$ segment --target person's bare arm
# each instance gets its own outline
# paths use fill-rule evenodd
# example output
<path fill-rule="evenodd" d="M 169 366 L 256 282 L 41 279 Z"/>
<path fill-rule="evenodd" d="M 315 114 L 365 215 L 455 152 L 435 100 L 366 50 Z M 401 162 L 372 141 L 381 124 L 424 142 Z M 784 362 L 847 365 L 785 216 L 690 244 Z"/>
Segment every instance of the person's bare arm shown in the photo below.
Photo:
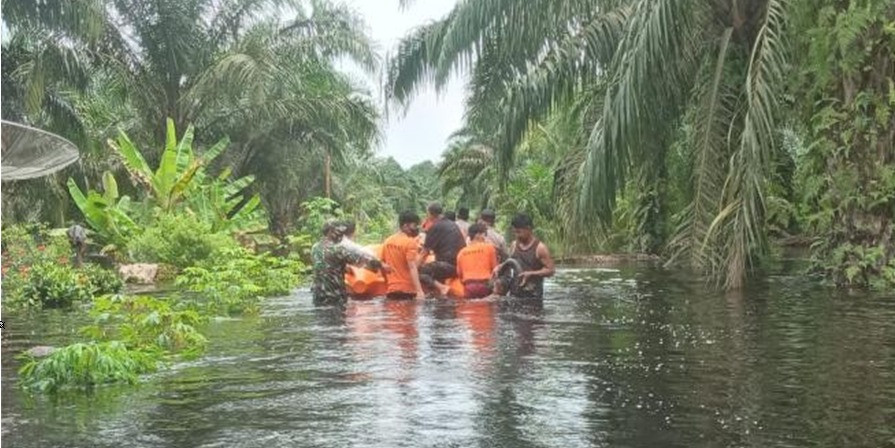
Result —
<path fill-rule="evenodd" d="M 409 265 L 412 282 L 416 291 L 416 299 L 423 299 L 425 296 L 420 280 L 418 269 L 419 264 L 415 261 L 409 261 Z"/>
<path fill-rule="evenodd" d="M 541 276 L 545 277 L 549 277 L 555 275 L 555 263 L 549 251 L 549 248 L 541 242 L 536 250 L 536 254 L 544 266 L 545 267 L 537 272 L 542 272 Z"/>
<path fill-rule="evenodd" d="M 536 255 L 544 266 L 542 269 L 531 271 L 525 271 L 520 274 L 521 280 L 520 285 L 523 285 L 527 282 L 528 278 L 533 276 L 540 277 L 551 277 L 555 272 L 555 264 L 546 245 L 540 242 L 536 250 Z"/>

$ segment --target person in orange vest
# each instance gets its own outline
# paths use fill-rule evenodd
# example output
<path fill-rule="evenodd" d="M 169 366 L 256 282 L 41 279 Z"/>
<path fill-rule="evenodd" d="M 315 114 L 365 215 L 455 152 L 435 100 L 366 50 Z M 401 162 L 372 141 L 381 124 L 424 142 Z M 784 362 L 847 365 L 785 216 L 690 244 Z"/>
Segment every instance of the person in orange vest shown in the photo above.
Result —
<path fill-rule="evenodd" d="M 470 226 L 468 230 L 470 241 L 469 245 L 462 249 L 457 256 L 457 275 L 463 284 L 466 298 L 481 298 L 490 296 L 492 289 L 488 281 L 492 278 L 492 272 L 498 267 L 498 258 L 496 246 L 485 241 L 487 229 L 486 225 L 478 223 Z"/>
<path fill-rule="evenodd" d="M 386 298 L 391 299 L 424 299 L 425 295 L 420 280 L 418 261 L 420 249 L 420 243 L 418 238 L 420 220 L 418 215 L 411 211 L 404 211 L 399 217 L 399 231 L 388 238 L 383 244 L 381 250 L 381 260 L 392 268 L 386 279 L 387 283 L 387 291 Z"/>

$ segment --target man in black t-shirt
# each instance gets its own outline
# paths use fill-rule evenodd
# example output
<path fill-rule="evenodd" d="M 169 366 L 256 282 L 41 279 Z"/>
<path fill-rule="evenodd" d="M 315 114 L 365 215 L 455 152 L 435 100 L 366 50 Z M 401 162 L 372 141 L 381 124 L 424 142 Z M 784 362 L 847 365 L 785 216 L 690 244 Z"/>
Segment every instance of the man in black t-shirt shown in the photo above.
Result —
<path fill-rule="evenodd" d="M 444 294 L 448 288 L 443 283 L 447 280 L 456 276 L 456 265 L 457 255 L 466 245 L 465 238 L 456 223 L 446 219 L 442 216 L 443 210 L 439 203 L 431 203 L 427 209 L 428 214 L 434 223 L 427 232 L 420 258 L 421 262 L 420 273 L 420 279 L 423 284 L 430 287 L 436 287 Z M 422 264 L 430 253 L 434 253 L 435 259 L 433 263 Z"/>

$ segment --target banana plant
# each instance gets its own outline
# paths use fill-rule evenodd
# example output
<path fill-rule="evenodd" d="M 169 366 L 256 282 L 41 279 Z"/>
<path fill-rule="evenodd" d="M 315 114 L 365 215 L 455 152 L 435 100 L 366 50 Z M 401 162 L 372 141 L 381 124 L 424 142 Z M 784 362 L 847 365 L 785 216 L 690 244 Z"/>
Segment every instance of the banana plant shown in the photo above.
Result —
<path fill-rule="evenodd" d="M 127 195 L 119 198 L 117 184 L 113 175 L 105 171 L 102 181 L 104 190 L 102 194 L 92 190 L 85 194 L 78 186 L 73 179 L 69 178 L 68 187 L 71 197 L 84 216 L 89 226 L 104 240 L 120 247 L 126 242 L 128 238 L 136 234 L 140 228 L 130 217 L 131 205 L 130 199 Z"/>
<path fill-rule="evenodd" d="M 142 186 L 146 189 L 147 195 L 162 212 L 170 212 L 181 203 L 188 191 L 198 188 L 196 178 L 202 179 L 205 168 L 230 144 L 227 138 L 222 139 L 206 151 L 200 156 L 195 155 L 192 148 L 194 128 L 190 125 L 178 143 L 173 120 L 167 119 L 166 145 L 158 167 L 153 173 L 142 154 L 124 132 L 120 132 L 117 142 L 110 140 L 109 144 L 122 157 L 124 165 L 136 185 Z"/>
<path fill-rule="evenodd" d="M 144 187 L 149 198 L 162 213 L 183 209 L 210 224 L 215 231 L 253 230 L 262 225 L 263 216 L 258 208 L 261 201 L 258 195 L 245 200 L 242 192 L 253 183 L 254 178 L 250 176 L 230 181 L 231 171 L 227 169 L 217 177 L 210 178 L 206 174 L 206 168 L 227 147 L 229 140 L 225 137 L 200 155 L 195 154 L 192 147 L 194 128 L 190 126 L 178 142 L 173 121 L 168 118 L 165 149 L 157 169 L 153 172 L 140 152 L 126 134 L 122 132 L 116 142 L 110 141 L 110 145 L 120 154 L 129 173 L 136 184 Z"/>
<path fill-rule="evenodd" d="M 186 201 L 188 211 L 203 221 L 211 224 L 213 231 L 231 231 L 250 232 L 264 230 L 266 223 L 263 208 L 259 208 L 261 201 L 260 196 L 256 194 L 247 200 L 241 193 L 254 182 L 254 176 L 247 176 L 232 181 L 228 181 L 232 173 L 229 168 L 224 170 L 221 174 L 209 181 L 204 181 L 204 174 L 196 175 L 201 189 L 195 194 L 191 194 Z"/>
<path fill-rule="evenodd" d="M 103 194 L 92 190 L 85 194 L 72 179 L 68 180 L 70 194 L 85 217 L 89 226 L 103 239 L 120 247 L 147 226 L 161 213 L 186 212 L 211 225 L 213 231 L 250 231 L 263 229 L 264 215 L 259 196 L 245 197 L 244 192 L 255 180 L 250 176 L 230 181 L 230 169 L 213 178 L 205 174 L 206 167 L 227 147 L 228 139 L 224 138 L 200 155 L 194 153 L 192 146 L 194 131 L 191 125 L 178 142 L 173 121 L 168 118 L 165 148 L 157 169 L 152 171 L 142 154 L 126 134 L 121 132 L 116 141 L 109 141 L 110 146 L 119 154 L 135 186 L 144 188 L 145 198 L 140 207 L 135 207 L 127 196 L 119 198 L 117 184 L 113 175 L 107 172 L 103 175 Z M 140 222 L 143 226 L 135 224 L 135 216 Z"/>

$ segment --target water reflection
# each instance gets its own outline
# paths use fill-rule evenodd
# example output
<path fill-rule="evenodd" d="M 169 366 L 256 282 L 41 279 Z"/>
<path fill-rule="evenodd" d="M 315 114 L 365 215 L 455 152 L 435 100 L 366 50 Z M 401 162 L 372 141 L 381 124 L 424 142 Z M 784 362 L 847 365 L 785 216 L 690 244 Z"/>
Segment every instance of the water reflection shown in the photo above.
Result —
<path fill-rule="evenodd" d="M 513 331 L 509 344 L 516 349 L 512 356 L 517 362 L 525 363 L 528 357 L 536 353 L 536 342 L 539 330 L 544 326 L 543 314 L 544 310 L 544 301 L 535 299 L 508 298 L 500 302 L 500 311 L 503 319 L 510 324 Z"/>
<path fill-rule="evenodd" d="M 457 302 L 455 309 L 457 315 L 462 319 L 466 326 L 471 337 L 471 343 L 479 359 L 489 359 L 493 357 L 493 352 L 495 343 L 496 311 L 496 302 L 488 300 L 463 300 Z"/>
<path fill-rule="evenodd" d="M 69 315 L 5 316 L 7 321 L 29 323 L 7 326 L 3 333 L 3 439 L 11 446 L 189 446 L 368 446 L 377 447 L 458 446 L 505 447 L 651 446 L 887 446 L 895 435 L 895 301 L 890 297 L 844 297 L 795 277 L 776 277 L 737 294 L 720 294 L 678 272 L 643 270 L 564 270 L 549 287 L 546 300 L 455 301 L 451 300 L 350 302 L 343 307 L 314 307 L 306 291 L 266 302 L 260 316 L 210 323 L 211 344 L 203 359 L 178 364 L 149 378 L 139 387 L 101 388 L 92 395 L 71 395 L 65 398 L 28 397 L 15 387 L 16 353 L 36 344 L 68 341 L 79 324 Z"/>
<path fill-rule="evenodd" d="M 397 339 L 397 346 L 401 354 L 402 366 L 407 368 L 415 363 L 418 355 L 419 334 L 417 325 L 419 302 L 412 300 L 384 300 L 382 303 L 386 315 L 384 329 L 388 332 L 392 333 Z"/>

